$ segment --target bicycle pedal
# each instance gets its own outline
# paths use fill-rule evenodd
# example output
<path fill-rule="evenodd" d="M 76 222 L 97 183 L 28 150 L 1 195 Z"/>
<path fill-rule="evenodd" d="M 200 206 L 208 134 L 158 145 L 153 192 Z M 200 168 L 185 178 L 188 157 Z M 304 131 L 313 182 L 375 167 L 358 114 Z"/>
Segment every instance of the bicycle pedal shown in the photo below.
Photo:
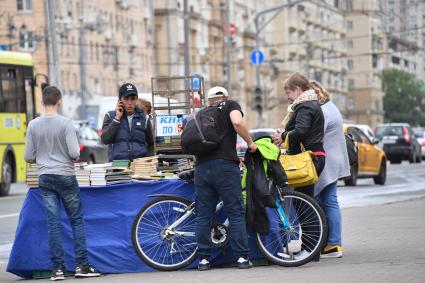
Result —
<path fill-rule="evenodd" d="M 278 251 L 277 256 L 278 256 L 284 259 L 289 259 L 290 257 L 291 256 L 285 253 L 279 252 Z"/>

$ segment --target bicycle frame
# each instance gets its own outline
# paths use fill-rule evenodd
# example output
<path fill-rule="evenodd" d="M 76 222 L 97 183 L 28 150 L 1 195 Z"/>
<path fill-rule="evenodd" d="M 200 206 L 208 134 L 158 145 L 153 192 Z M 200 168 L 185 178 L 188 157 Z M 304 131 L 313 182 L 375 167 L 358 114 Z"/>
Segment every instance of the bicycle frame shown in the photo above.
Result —
<path fill-rule="evenodd" d="M 167 228 L 164 234 L 167 236 L 170 235 L 175 235 L 193 237 L 195 236 L 195 232 L 183 232 L 175 231 L 173 230 L 177 227 L 187 219 L 194 213 L 195 207 L 195 202 L 192 202 L 187 208 L 185 214 L 178 219 L 168 227 Z M 221 201 L 217 204 L 216 208 L 216 212 L 220 211 L 224 206 L 224 205 L 223 201 Z M 226 219 L 223 225 L 227 226 L 228 228 L 229 223 L 229 219 Z M 163 195 L 154 195 L 157 196 L 165 196 Z"/>

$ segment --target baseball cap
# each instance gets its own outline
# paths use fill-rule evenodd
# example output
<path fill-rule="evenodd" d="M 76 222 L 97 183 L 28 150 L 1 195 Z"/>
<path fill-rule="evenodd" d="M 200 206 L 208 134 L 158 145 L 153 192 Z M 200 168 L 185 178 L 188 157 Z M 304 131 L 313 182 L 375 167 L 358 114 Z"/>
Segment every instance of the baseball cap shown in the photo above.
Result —
<path fill-rule="evenodd" d="M 208 92 L 207 98 L 210 99 L 218 97 L 223 97 L 221 96 L 228 97 L 228 93 L 226 89 L 224 87 L 218 86 L 214 86 L 216 87 L 212 87 Z"/>
<path fill-rule="evenodd" d="M 124 83 L 119 89 L 119 97 L 127 97 L 131 95 L 138 96 L 138 92 L 136 87 L 133 84 L 129 83 Z"/>

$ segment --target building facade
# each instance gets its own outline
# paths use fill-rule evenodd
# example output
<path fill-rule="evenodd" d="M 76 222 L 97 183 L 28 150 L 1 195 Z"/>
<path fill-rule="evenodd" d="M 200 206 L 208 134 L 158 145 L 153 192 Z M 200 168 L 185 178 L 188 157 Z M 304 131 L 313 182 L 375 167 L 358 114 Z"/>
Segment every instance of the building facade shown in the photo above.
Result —
<path fill-rule="evenodd" d="M 385 66 L 385 46 L 386 42 L 385 29 L 383 21 L 383 9 L 382 2 L 377 0 L 367 1 L 357 0 L 347 2 L 346 10 L 347 44 L 348 59 L 347 63 L 348 71 L 348 103 L 349 109 L 347 117 L 348 119 L 357 123 L 367 124 L 373 127 L 383 122 L 384 114 L 383 108 L 382 73 Z"/>
<path fill-rule="evenodd" d="M 420 0 L 408 0 L 404 1 L 384 0 L 383 3 L 385 30 L 387 33 L 387 45 L 386 43 L 387 54 L 385 60 L 385 68 L 393 68 L 407 72 L 415 76 L 417 80 L 425 81 L 425 52 L 424 48 L 425 36 L 425 2 Z"/>
<path fill-rule="evenodd" d="M 274 118 L 270 126 L 277 127 L 282 120 L 288 104 L 283 92 L 283 82 L 292 72 L 301 72 L 310 78 L 319 81 L 332 95 L 332 99 L 339 108 L 344 116 L 348 113 L 349 107 L 346 101 L 347 87 L 347 67 L 346 31 L 344 23 L 344 16 L 341 1 L 323 1 L 319 3 L 306 1 L 293 6 L 283 8 L 273 21 L 271 29 L 266 40 L 270 43 L 265 47 L 270 59 L 269 65 L 274 75 L 274 89 L 271 94 L 271 98 L 274 102 Z M 276 1 L 273 6 L 284 5 L 285 1 Z"/>
<path fill-rule="evenodd" d="M 220 85 L 231 89 L 230 98 L 239 102 L 247 115 L 249 127 L 255 127 L 258 119 L 258 114 L 252 110 L 252 96 L 254 88 L 254 69 L 248 58 L 255 46 L 255 36 L 253 28 L 255 12 L 255 1 L 229 1 L 228 10 L 224 0 L 200 0 L 198 1 L 189 1 L 188 11 L 189 19 L 189 66 L 190 74 L 198 74 L 204 76 L 207 89 L 213 86 Z M 184 9 L 182 0 L 177 1 L 161 0 L 154 3 L 155 16 L 155 37 L 156 46 L 154 56 L 157 66 L 157 74 L 161 76 L 172 76 L 185 74 L 184 50 L 185 46 L 184 33 Z M 226 43 L 226 18 L 229 12 L 231 38 L 230 51 Z M 227 52 L 230 52 L 230 63 L 227 59 Z M 228 70 L 230 64 L 230 80 L 228 78 Z"/>
<path fill-rule="evenodd" d="M 120 84 L 127 82 L 134 83 L 140 92 L 150 92 L 150 80 L 152 73 L 152 12 L 150 0 L 118 0 L 114 1 L 88 0 L 70 0 L 68 1 L 56 1 L 55 17 L 61 85 L 64 96 L 64 102 L 63 114 L 73 118 L 90 119 L 97 113 L 99 98 L 103 96 L 115 96 Z M 1 16 L 0 27 L 0 44 L 13 51 L 29 52 L 33 54 L 36 72 L 48 74 L 53 64 L 49 62 L 47 40 L 47 14 L 44 0 L 17 0 L 13 1 L 3 1 L 0 11 Z M 80 117 L 82 100 L 84 98 L 86 106 L 86 117 Z M 82 89 L 82 79 L 85 79 L 86 88 Z M 87 75 L 81 76 L 82 70 Z"/>

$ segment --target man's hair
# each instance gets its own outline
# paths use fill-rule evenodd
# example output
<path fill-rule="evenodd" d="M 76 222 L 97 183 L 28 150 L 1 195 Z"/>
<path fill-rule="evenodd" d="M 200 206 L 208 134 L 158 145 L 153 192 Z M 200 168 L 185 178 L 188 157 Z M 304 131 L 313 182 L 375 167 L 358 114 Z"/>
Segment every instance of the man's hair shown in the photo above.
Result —
<path fill-rule="evenodd" d="M 62 95 L 60 91 L 57 87 L 53 86 L 48 86 L 44 88 L 42 94 L 42 100 L 44 105 L 56 105 L 58 102 L 62 97 Z"/>

